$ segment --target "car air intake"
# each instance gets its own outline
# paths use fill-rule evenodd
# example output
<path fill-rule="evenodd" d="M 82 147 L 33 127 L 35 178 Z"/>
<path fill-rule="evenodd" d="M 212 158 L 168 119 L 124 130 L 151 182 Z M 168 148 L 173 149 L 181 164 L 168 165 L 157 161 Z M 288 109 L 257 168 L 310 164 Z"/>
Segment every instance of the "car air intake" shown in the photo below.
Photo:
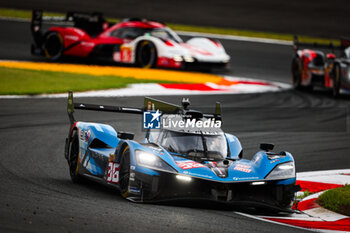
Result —
<path fill-rule="evenodd" d="M 312 61 L 315 66 L 324 66 L 325 62 L 324 60 L 324 56 L 320 54 L 317 54 L 315 58 L 312 60 L 314 61 Z"/>

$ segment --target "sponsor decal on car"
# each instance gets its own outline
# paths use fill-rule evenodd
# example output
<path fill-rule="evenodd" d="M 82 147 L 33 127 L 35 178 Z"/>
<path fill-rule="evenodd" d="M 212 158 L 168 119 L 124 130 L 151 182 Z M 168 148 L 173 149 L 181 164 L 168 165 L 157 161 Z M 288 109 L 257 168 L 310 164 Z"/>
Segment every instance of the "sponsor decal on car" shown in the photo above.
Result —
<path fill-rule="evenodd" d="M 79 38 L 78 36 L 70 35 L 65 35 L 64 38 L 68 40 L 72 40 L 76 41 L 80 39 Z"/>
<path fill-rule="evenodd" d="M 189 169 L 204 167 L 206 167 L 205 165 L 192 161 L 189 160 L 187 161 L 176 162 L 176 163 L 180 168 L 184 170 Z"/>
<path fill-rule="evenodd" d="M 119 183 L 119 164 L 118 164 L 114 162 L 109 162 L 108 165 L 107 182 L 114 183 Z"/>
<path fill-rule="evenodd" d="M 87 142 L 89 139 L 91 135 L 91 131 L 89 130 L 81 130 L 80 133 L 80 139 L 84 141 L 85 142 Z"/>
<path fill-rule="evenodd" d="M 129 188 L 129 192 L 136 194 L 140 194 L 141 192 L 141 190 L 140 189 L 136 187 L 130 186 Z"/>
<path fill-rule="evenodd" d="M 258 177 L 233 177 L 232 179 L 236 181 L 243 180 L 257 180 L 260 178 Z"/>
<path fill-rule="evenodd" d="M 114 52 L 113 55 L 113 60 L 117 62 L 121 62 L 121 53 L 119 52 Z"/>
<path fill-rule="evenodd" d="M 279 161 L 279 159 L 273 159 L 275 160 L 271 160 L 270 163 L 280 162 Z"/>
<path fill-rule="evenodd" d="M 120 60 L 123 62 L 127 63 L 131 63 L 132 57 L 132 47 L 130 46 L 122 45 L 120 48 Z"/>
<path fill-rule="evenodd" d="M 248 165 L 238 164 L 234 167 L 234 170 L 237 170 L 243 172 L 250 173 L 252 171 L 251 166 Z"/>

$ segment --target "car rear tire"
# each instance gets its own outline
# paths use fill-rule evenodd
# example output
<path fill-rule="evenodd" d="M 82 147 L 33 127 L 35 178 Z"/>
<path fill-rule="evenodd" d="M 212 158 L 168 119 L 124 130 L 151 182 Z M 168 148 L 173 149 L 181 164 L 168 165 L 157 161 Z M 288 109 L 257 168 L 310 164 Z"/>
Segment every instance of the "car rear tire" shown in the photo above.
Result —
<path fill-rule="evenodd" d="M 335 65 L 333 77 L 333 87 L 332 92 L 334 97 L 339 97 L 340 93 L 340 89 L 341 75 L 341 70 L 339 65 Z"/>
<path fill-rule="evenodd" d="M 121 157 L 119 173 L 119 178 L 120 192 L 123 197 L 123 198 L 127 198 L 128 194 L 129 194 L 130 174 L 130 151 L 128 146 L 126 146 L 123 151 Z"/>
<path fill-rule="evenodd" d="M 45 39 L 43 45 L 43 50 L 47 58 L 53 61 L 60 59 L 62 57 L 64 48 L 64 44 L 62 36 L 57 32 L 53 31 L 50 31 L 45 37 Z"/>
<path fill-rule="evenodd" d="M 152 68 L 156 66 L 157 58 L 157 53 L 155 45 L 154 46 L 153 42 L 145 40 L 140 42 L 137 47 L 137 58 L 136 56 L 137 61 L 137 65 L 143 68 Z"/>
<path fill-rule="evenodd" d="M 79 167 L 79 140 L 77 130 L 73 130 L 70 143 L 69 146 L 68 158 L 68 162 L 71 179 L 74 183 L 81 183 L 83 179 L 82 178 L 78 173 Z"/>
<path fill-rule="evenodd" d="M 302 72 L 301 61 L 298 57 L 294 57 L 296 58 L 293 58 L 292 63 L 291 70 L 292 68 L 292 83 L 294 88 L 297 89 L 301 89 L 301 80 Z"/>

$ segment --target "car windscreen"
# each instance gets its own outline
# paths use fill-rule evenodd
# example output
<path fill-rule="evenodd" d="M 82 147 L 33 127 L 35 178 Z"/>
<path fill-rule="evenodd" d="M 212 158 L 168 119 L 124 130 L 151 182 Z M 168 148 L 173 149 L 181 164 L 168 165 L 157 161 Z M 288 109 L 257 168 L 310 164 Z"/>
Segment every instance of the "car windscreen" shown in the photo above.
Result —
<path fill-rule="evenodd" d="M 164 40 L 171 40 L 175 41 L 179 43 L 183 41 L 172 31 L 164 28 L 156 28 L 158 29 L 154 29 L 149 32 L 151 36 L 152 36 L 163 39 Z"/>
<path fill-rule="evenodd" d="M 178 132 L 172 131 L 166 131 L 160 142 L 161 146 L 162 146 L 170 152 L 186 155 L 186 156 L 206 160 L 204 159 L 213 160 L 218 160 L 226 158 L 228 151 L 226 139 L 223 133 L 214 135 L 195 134 Z"/>
<path fill-rule="evenodd" d="M 148 28 L 128 27 L 123 27 L 115 30 L 111 32 L 111 36 L 118 37 L 116 38 L 134 39 L 140 36 L 147 35 L 153 36 L 164 40 L 172 40 L 178 42 L 182 42 L 182 40 L 172 31 L 166 28 L 155 28 L 157 29 L 152 28 Z"/>

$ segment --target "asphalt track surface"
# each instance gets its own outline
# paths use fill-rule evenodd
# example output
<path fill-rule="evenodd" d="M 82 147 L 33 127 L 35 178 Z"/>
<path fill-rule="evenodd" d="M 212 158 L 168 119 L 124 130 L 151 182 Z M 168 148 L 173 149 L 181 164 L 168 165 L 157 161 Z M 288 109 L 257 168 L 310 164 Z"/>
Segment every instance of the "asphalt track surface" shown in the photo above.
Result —
<path fill-rule="evenodd" d="M 0 99 L 0 232 L 243 232 L 304 232 L 302 230 L 260 221 L 236 214 L 233 210 L 205 203 L 173 205 L 136 204 L 123 200 L 118 192 L 89 182 L 82 185 L 75 185 L 70 180 L 67 164 L 63 156 L 65 138 L 69 128 L 65 99 L 14 99 L 10 100 Z M 341 120 L 338 116 L 321 118 L 319 128 L 308 131 L 295 132 L 295 125 L 307 129 L 314 119 L 293 118 L 281 119 L 276 115 L 267 115 L 256 112 L 247 115 L 245 111 L 237 111 L 238 108 L 262 108 L 281 107 L 298 108 L 325 107 L 329 108 L 338 107 L 348 110 L 350 106 L 349 97 L 343 97 L 336 100 L 332 98 L 330 93 L 319 90 L 312 93 L 292 91 L 285 92 L 241 95 L 190 96 L 193 107 L 212 108 L 217 100 L 222 103 L 224 114 L 224 131 L 236 133 L 240 139 L 244 149 L 244 158 L 250 158 L 258 149 L 258 142 L 272 142 L 276 144 L 276 151 L 285 150 L 292 152 L 295 158 L 298 172 L 305 171 L 348 168 L 350 163 L 350 139 L 349 128 L 345 123 L 341 129 L 324 128 L 324 123 Z M 292 54 L 291 48 L 287 46 L 231 41 L 222 41 L 232 59 L 230 75 L 250 77 L 290 83 L 289 64 Z M 0 21 L 1 38 L 0 59 L 22 59 L 40 60 L 29 55 L 29 27 L 27 23 Z M 118 130 L 140 132 L 140 117 L 120 114 L 89 112 L 76 112 L 76 119 L 112 124 Z M 128 97 L 126 98 L 83 98 L 78 101 L 118 105 L 139 106 L 143 103 L 142 97 Z M 276 127 L 284 130 L 265 131 L 263 126 L 273 120 Z M 179 103 L 182 96 L 161 96 L 162 100 Z M 246 121 L 254 114 L 254 121 Z"/>

